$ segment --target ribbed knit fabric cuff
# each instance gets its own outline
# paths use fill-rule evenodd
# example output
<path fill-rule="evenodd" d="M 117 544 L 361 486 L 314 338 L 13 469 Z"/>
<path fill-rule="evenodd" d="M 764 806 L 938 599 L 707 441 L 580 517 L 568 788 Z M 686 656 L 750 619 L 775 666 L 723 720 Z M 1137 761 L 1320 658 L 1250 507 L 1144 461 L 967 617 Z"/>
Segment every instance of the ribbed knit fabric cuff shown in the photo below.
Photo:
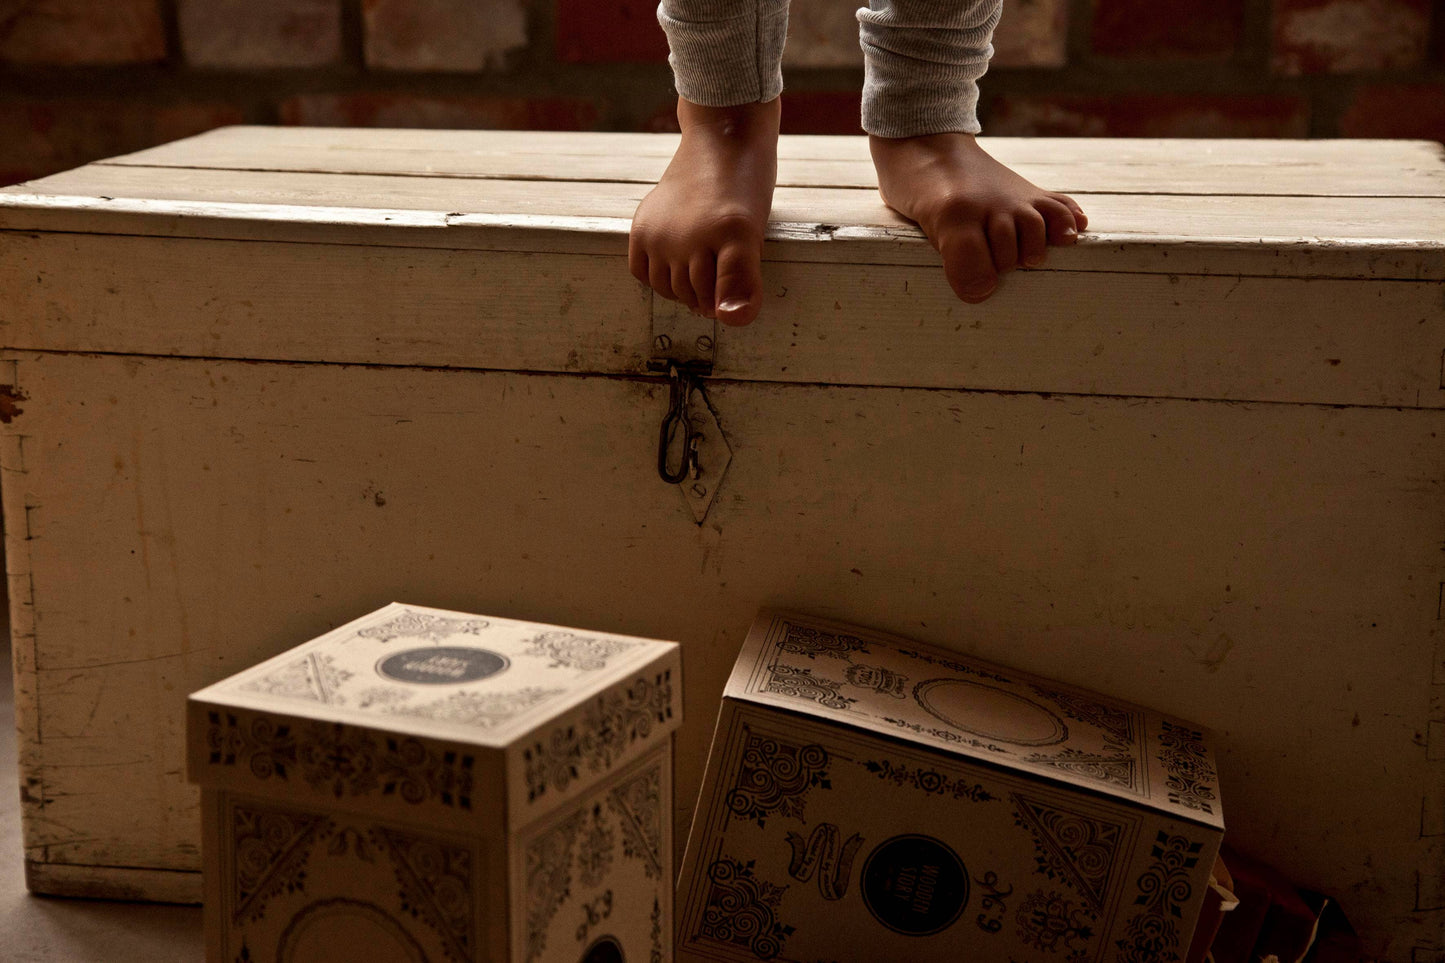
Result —
<path fill-rule="evenodd" d="M 957 4 L 911 0 L 875 1 L 875 9 L 862 8 L 857 13 L 865 62 L 862 119 L 863 130 L 877 136 L 896 138 L 946 132 L 979 133 L 977 114 L 978 80 L 985 73 L 993 53 L 991 39 L 1002 4 L 985 0 Z"/>
<path fill-rule="evenodd" d="M 722 107 L 771 101 L 780 95 L 783 87 L 781 63 L 788 22 L 788 0 L 662 0 L 658 8 L 658 19 L 667 36 L 670 49 L 669 62 L 673 70 L 677 92 L 686 100 L 705 106 Z"/>

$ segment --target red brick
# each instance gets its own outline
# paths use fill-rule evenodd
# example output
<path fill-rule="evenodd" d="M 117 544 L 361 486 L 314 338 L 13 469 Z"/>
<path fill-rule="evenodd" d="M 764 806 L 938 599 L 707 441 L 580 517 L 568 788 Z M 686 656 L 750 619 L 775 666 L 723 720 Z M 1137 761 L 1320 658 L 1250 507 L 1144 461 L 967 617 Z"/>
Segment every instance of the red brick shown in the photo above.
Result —
<path fill-rule="evenodd" d="M 1228 57 L 1239 43 L 1243 27 L 1245 0 L 1175 0 L 1165 3 L 1154 0 L 1095 0 L 1091 36 L 1091 49 L 1102 56 L 1136 60 L 1219 59 Z"/>
<path fill-rule="evenodd" d="M 1253 95 L 1128 94 L 1096 96 L 1003 96 L 991 103 L 982 120 L 985 134 L 1024 136 L 1266 137 L 1304 137 L 1308 132 L 1309 104 L 1301 97 Z"/>
<path fill-rule="evenodd" d="M 365 32 L 365 60 L 369 66 L 394 70 L 466 72 L 504 68 L 512 55 L 526 47 L 528 41 L 526 5 L 520 0 L 362 0 Z"/>
<path fill-rule="evenodd" d="M 569 98 L 461 97 L 444 98 L 382 93 L 351 93 L 347 94 L 309 94 L 292 97 L 281 105 L 282 122 L 288 124 L 314 126 L 402 127 L 411 128 L 584 130 L 596 127 L 599 107 L 592 101 Z"/>
<path fill-rule="evenodd" d="M 228 104 L 186 104 L 156 107 L 129 101 L 87 100 L 56 100 L 52 101 L 0 103 L 0 168 L 39 176 L 79 166 L 87 162 L 126 153 L 202 132 L 211 128 L 244 122 L 241 110 Z"/>
<path fill-rule="evenodd" d="M 783 94 L 781 129 L 784 134 L 861 134 L 861 91 L 788 91 Z"/>
<path fill-rule="evenodd" d="M 1429 85 L 1384 85 L 1367 87 L 1358 91 L 1340 119 L 1340 135 L 1348 137 L 1414 138 L 1445 141 L 1445 84 Z"/>
<path fill-rule="evenodd" d="M 569 63 L 666 62 L 668 55 L 666 37 L 656 19 L 657 0 L 556 0 L 556 55 L 558 60 Z"/>
<path fill-rule="evenodd" d="M 166 58 L 165 29 L 156 0 L 0 0 L 0 63 L 71 66 L 152 62 Z"/>
<path fill-rule="evenodd" d="M 341 54 L 339 0 L 180 0 L 178 13 L 183 53 L 188 62 L 201 67 L 263 68 L 318 66 L 336 62 Z"/>
<path fill-rule="evenodd" d="M 1276 72 L 1291 75 L 1322 73 L 1349 73 L 1413 68 L 1423 63 L 1429 39 L 1430 0 L 1275 0 L 1271 65 Z"/>
<path fill-rule="evenodd" d="M 1054 68 L 1063 67 L 1067 60 L 1068 0 L 1005 0 L 1002 18 L 993 38 L 995 50 L 992 67 L 1031 67 Z"/>

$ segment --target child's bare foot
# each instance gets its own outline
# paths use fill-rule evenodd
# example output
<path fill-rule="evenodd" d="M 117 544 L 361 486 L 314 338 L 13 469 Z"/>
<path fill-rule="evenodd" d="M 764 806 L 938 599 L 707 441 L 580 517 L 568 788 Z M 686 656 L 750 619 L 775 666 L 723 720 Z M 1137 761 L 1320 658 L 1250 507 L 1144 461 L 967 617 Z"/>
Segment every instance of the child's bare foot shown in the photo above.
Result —
<path fill-rule="evenodd" d="M 764 103 L 722 108 L 701 107 L 679 98 L 677 113 L 683 135 L 676 154 L 656 187 L 641 201 L 632 223 L 629 250 L 630 273 L 664 297 L 680 301 L 701 314 L 734 325 L 748 324 L 758 316 L 762 298 L 760 266 L 762 245 L 776 180 L 780 98 Z"/>
<path fill-rule="evenodd" d="M 956 294 L 965 302 L 978 303 L 989 297 L 998 286 L 999 276 L 1021 264 L 1030 268 L 1043 262 L 1047 245 L 1069 245 L 1088 224 L 1080 205 L 1066 195 L 1042 190 L 989 156 L 969 133 L 946 133 L 899 139 L 869 137 L 883 201 L 900 214 L 918 223 L 943 259 L 947 279 Z"/>

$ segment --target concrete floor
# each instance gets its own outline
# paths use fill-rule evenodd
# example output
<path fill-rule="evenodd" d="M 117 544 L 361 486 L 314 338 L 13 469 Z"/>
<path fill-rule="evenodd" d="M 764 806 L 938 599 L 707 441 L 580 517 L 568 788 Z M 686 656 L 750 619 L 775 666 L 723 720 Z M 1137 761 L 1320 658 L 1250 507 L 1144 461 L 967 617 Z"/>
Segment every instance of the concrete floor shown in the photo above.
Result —
<path fill-rule="evenodd" d="M 13 692 L 8 628 L 0 609 L 0 963 L 197 963 L 204 958 L 201 908 L 33 897 L 25 889 L 19 815 L 19 788 L 13 710 Z"/>

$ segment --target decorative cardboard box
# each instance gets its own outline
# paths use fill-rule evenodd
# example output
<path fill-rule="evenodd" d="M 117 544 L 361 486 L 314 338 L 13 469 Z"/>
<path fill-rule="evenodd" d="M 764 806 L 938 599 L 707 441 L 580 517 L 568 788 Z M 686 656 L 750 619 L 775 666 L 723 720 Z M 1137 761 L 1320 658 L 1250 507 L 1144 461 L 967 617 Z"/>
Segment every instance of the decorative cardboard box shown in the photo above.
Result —
<path fill-rule="evenodd" d="M 904 640 L 812 618 L 766 612 L 755 622 L 728 684 L 681 875 L 679 960 L 807 961 L 860 959 L 988 963 L 1176 963 L 1187 949 L 1223 830 L 1214 763 L 1203 733 L 1189 724 L 1075 688 Z"/>
<path fill-rule="evenodd" d="M 208 957 L 210 963 L 404 963 L 661 961 L 670 955 L 672 924 L 672 734 L 681 719 L 680 647 L 670 643 L 393 604 L 192 695 L 188 723 L 190 777 L 201 786 Z"/>

